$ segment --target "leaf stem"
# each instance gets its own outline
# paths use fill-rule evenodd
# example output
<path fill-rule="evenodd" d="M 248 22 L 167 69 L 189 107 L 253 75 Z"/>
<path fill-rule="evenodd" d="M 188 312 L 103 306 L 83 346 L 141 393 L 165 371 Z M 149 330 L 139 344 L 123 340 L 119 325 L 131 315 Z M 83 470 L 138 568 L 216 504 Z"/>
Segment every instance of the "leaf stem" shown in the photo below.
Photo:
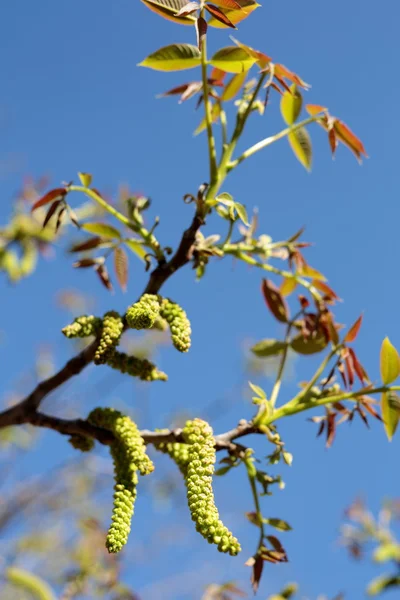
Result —
<path fill-rule="evenodd" d="M 217 165 L 215 141 L 212 126 L 211 105 L 209 99 L 209 91 L 207 73 L 207 34 L 205 34 L 201 41 L 201 59 L 202 79 L 203 95 L 204 101 L 207 132 L 209 156 L 210 172 L 210 183 L 215 181 L 217 173 Z M 203 7 L 200 14 L 200 18 L 204 20 L 205 10 Z"/>

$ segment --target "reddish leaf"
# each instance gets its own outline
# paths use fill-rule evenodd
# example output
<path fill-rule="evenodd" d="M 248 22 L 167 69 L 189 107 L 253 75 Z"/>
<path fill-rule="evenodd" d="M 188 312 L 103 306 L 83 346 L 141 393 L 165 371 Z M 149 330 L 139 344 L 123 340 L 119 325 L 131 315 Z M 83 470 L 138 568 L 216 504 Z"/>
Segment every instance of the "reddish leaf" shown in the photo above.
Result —
<path fill-rule="evenodd" d="M 251 583 L 254 593 L 256 593 L 259 587 L 262 575 L 264 563 L 263 559 L 259 556 L 254 557 L 256 558 L 252 557 L 245 562 L 246 566 L 251 566 L 252 568 Z"/>
<path fill-rule="evenodd" d="M 327 299 L 334 301 L 340 301 L 340 300 L 339 296 L 335 293 L 333 289 L 324 282 L 320 280 L 314 278 L 311 282 L 312 285 L 324 294 Z"/>
<path fill-rule="evenodd" d="M 344 339 L 344 342 L 347 343 L 353 342 L 356 338 L 359 332 L 361 325 L 363 316 L 361 315 L 348 331 Z"/>
<path fill-rule="evenodd" d="M 363 384 L 368 383 L 370 381 L 368 376 L 364 368 L 360 362 L 359 362 L 357 357 L 353 349 L 348 347 L 348 351 L 352 359 L 354 369 L 362 385 Z"/>
<path fill-rule="evenodd" d="M 326 420 L 322 420 L 324 421 L 321 421 L 317 434 L 317 437 L 320 437 L 324 431 L 326 423 Z"/>
<path fill-rule="evenodd" d="M 48 211 L 44 220 L 42 228 L 45 228 L 49 221 L 56 211 L 58 207 L 62 201 L 61 199 L 54 201 L 52 205 L 50 207 Z"/>
<path fill-rule="evenodd" d="M 212 4 L 205 4 L 205 8 L 212 16 L 225 25 L 232 28 L 237 29 L 236 27 L 223 12 L 222 10 Z"/>
<path fill-rule="evenodd" d="M 343 142 L 353 152 L 360 162 L 362 156 L 368 157 L 362 142 L 348 127 L 347 125 L 338 119 L 335 119 L 333 125 L 336 135 L 342 143 Z"/>
<path fill-rule="evenodd" d="M 75 262 L 72 266 L 75 268 L 85 268 L 92 267 L 96 265 L 99 265 L 99 261 L 104 259 L 92 258 L 86 258 Z"/>
<path fill-rule="evenodd" d="M 327 110 L 327 108 L 320 105 L 310 104 L 306 104 L 305 107 L 306 111 L 312 116 L 318 115 L 319 113 L 328 111 Z"/>
<path fill-rule="evenodd" d="M 240 4 L 234 0 L 214 0 L 214 2 L 217 6 L 228 9 L 237 10 L 242 10 L 242 8 Z"/>
<path fill-rule="evenodd" d="M 57 233 L 62 223 L 62 219 L 65 212 L 66 208 L 64 205 L 59 212 L 58 215 L 55 230 L 56 234 Z"/>
<path fill-rule="evenodd" d="M 367 428 L 369 428 L 369 424 L 367 418 L 365 414 L 362 410 L 359 405 L 355 409 L 360 416 Z"/>
<path fill-rule="evenodd" d="M 305 230 L 305 228 L 304 226 L 301 228 L 293 235 L 288 239 L 288 243 L 293 243 L 297 241 L 303 234 Z"/>
<path fill-rule="evenodd" d="M 348 349 L 344 349 L 342 352 L 342 357 L 344 358 L 346 369 L 347 374 L 347 378 L 350 389 L 352 388 L 354 381 L 354 367 L 352 358 L 349 352 L 348 353 Z"/>
<path fill-rule="evenodd" d="M 269 309 L 278 321 L 286 323 L 289 317 L 289 311 L 286 303 L 282 295 L 277 287 L 271 282 L 265 279 L 264 279 L 262 283 L 262 292 L 266 303 Z"/>
<path fill-rule="evenodd" d="M 303 295 L 299 295 L 298 297 L 300 304 L 303 310 L 309 307 L 310 303 L 308 299 Z"/>
<path fill-rule="evenodd" d="M 34 204 L 31 209 L 31 213 L 38 208 L 56 200 L 60 200 L 64 198 L 67 194 L 67 188 L 56 188 L 50 191 L 37 201 Z"/>
<path fill-rule="evenodd" d="M 301 87 L 306 89 L 310 87 L 307 83 L 302 80 L 298 75 L 291 71 L 281 64 L 274 64 L 274 73 L 277 78 L 283 78 L 287 79 Z"/>
<path fill-rule="evenodd" d="M 196 28 L 197 42 L 199 50 L 201 50 L 203 42 L 207 32 L 207 22 L 200 16 L 196 21 Z"/>
<path fill-rule="evenodd" d="M 107 269 L 104 265 L 100 265 L 95 269 L 98 275 L 100 280 L 105 287 L 110 291 L 112 291 L 113 287 L 110 280 Z"/>
<path fill-rule="evenodd" d="M 382 419 L 378 412 L 375 410 L 367 400 L 367 399 L 360 398 L 360 402 L 367 412 L 372 416 L 382 422 Z"/>
<path fill-rule="evenodd" d="M 114 252 L 114 267 L 117 279 L 120 286 L 123 291 L 126 291 L 128 278 L 128 257 L 125 251 L 121 247 L 117 247 Z"/>
<path fill-rule="evenodd" d="M 335 435 L 336 431 L 336 422 L 335 424 L 336 414 L 334 413 L 329 413 L 327 417 L 327 436 L 326 447 L 331 447 L 334 440 Z"/>
<path fill-rule="evenodd" d="M 342 378 L 345 388 L 349 387 L 348 386 L 347 380 L 346 377 L 345 368 L 343 364 L 344 363 L 339 363 L 338 368 L 338 370 Z"/>
<path fill-rule="evenodd" d="M 76 244 L 70 248 L 69 252 L 73 253 L 76 252 L 81 252 L 96 248 L 103 243 L 109 240 L 105 240 L 99 236 L 95 236 L 88 239 L 80 243 Z"/>
<path fill-rule="evenodd" d="M 334 129 L 330 129 L 328 133 L 328 139 L 333 157 L 334 157 L 338 144 L 338 140 Z"/>
<path fill-rule="evenodd" d="M 211 72 L 210 74 L 210 78 L 217 81 L 222 82 L 225 77 L 226 77 L 227 73 L 224 71 L 216 67 L 214 67 Z"/>

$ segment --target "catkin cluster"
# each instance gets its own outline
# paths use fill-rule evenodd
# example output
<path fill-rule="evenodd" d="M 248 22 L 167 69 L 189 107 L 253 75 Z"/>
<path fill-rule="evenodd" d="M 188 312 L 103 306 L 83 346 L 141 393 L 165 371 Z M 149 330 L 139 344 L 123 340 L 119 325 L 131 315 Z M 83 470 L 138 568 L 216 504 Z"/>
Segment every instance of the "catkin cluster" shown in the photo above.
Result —
<path fill-rule="evenodd" d="M 156 445 L 156 449 L 165 454 L 169 455 L 171 459 L 175 462 L 183 476 L 186 478 L 187 470 L 187 466 L 189 458 L 189 449 L 188 445 L 184 443 L 174 442 L 164 442 Z"/>
<path fill-rule="evenodd" d="M 155 365 L 146 359 L 141 359 L 134 356 L 130 356 L 124 353 L 113 351 L 106 363 L 114 369 L 118 370 L 122 373 L 126 373 L 143 381 L 167 381 L 168 377 L 164 372 L 158 370 Z"/>
<path fill-rule="evenodd" d="M 209 542 L 217 545 L 219 551 L 228 553 L 232 555 L 237 555 L 241 549 L 239 542 L 220 520 L 218 511 L 215 505 L 212 487 L 212 478 L 214 471 L 214 465 L 216 460 L 213 433 L 212 429 L 208 423 L 200 419 L 196 419 L 187 422 L 183 431 L 183 437 L 188 446 L 188 456 L 186 480 L 188 503 L 192 518 L 196 525 L 196 530 Z"/>
<path fill-rule="evenodd" d="M 104 316 L 102 323 L 102 329 L 98 347 L 97 347 L 93 362 L 98 365 L 101 364 L 105 364 L 112 355 L 120 340 L 123 330 L 123 321 L 121 316 L 115 311 L 109 311 Z"/>
<path fill-rule="evenodd" d="M 83 452 L 88 452 L 92 450 L 94 446 L 94 441 L 92 438 L 82 435 L 78 434 L 74 434 L 69 437 L 69 442 L 74 448 Z"/>
<path fill-rule="evenodd" d="M 142 475 L 150 474 L 154 469 L 154 465 L 146 453 L 145 443 L 139 432 L 135 423 L 127 416 L 111 408 L 96 408 L 89 414 L 88 419 L 92 424 L 111 431 L 115 437 L 115 441 L 109 446 L 114 465 L 114 475 L 115 479 L 112 521 L 107 535 L 106 546 L 110 553 L 118 553 L 126 543 L 129 536 L 137 491 L 138 476 L 137 471 Z"/>
<path fill-rule="evenodd" d="M 190 322 L 184 310 L 177 304 L 166 298 L 161 299 L 160 316 L 168 322 L 170 329 L 172 342 L 176 349 L 181 352 L 187 352 L 191 345 L 191 329 Z"/>
<path fill-rule="evenodd" d="M 102 326 L 102 319 L 98 317 L 91 315 L 84 315 L 75 319 L 73 323 L 67 326 L 62 329 L 62 333 L 68 338 L 75 338 L 77 337 L 82 338 L 90 336 L 96 336 L 100 333 Z"/>
<path fill-rule="evenodd" d="M 127 324 L 130 328 L 139 330 L 152 328 L 156 322 L 160 312 L 160 303 L 157 295 L 149 294 L 143 294 L 140 300 L 129 307 L 125 315 Z"/>

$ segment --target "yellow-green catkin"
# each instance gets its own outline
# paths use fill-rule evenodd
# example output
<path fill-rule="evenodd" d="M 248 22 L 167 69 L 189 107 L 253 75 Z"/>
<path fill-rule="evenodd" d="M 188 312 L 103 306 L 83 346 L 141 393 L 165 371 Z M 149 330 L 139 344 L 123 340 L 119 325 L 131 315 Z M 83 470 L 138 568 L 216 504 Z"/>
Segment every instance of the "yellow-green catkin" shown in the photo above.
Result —
<path fill-rule="evenodd" d="M 165 454 L 168 454 L 173 461 L 175 462 L 183 476 L 186 477 L 187 471 L 187 466 L 189 459 L 189 447 L 187 444 L 178 442 L 163 442 L 156 445 L 156 449 Z M 164 430 L 158 430 L 161 432 Z"/>
<path fill-rule="evenodd" d="M 111 431 L 115 437 L 115 441 L 109 446 L 114 465 L 114 475 L 115 479 L 112 521 L 107 535 L 106 546 L 110 553 L 118 553 L 127 542 L 131 526 L 131 521 L 134 511 L 134 505 L 137 493 L 137 485 L 138 481 L 137 470 L 142 476 L 151 473 L 154 469 L 154 465 L 146 453 L 146 446 L 135 423 L 127 416 L 111 408 L 96 408 L 88 415 L 88 420 L 93 424 Z"/>
<path fill-rule="evenodd" d="M 99 343 L 94 358 L 94 363 L 98 365 L 101 364 L 105 364 L 112 355 L 120 340 L 123 330 L 123 324 L 122 317 L 115 311 L 109 311 L 104 316 L 102 324 L 102 329 Z"/>
<path fill-rule="evenodd" d="M 79 450 L 83 452 L 88 452 L 92 450 L 94 446 L 94 441 L 92 438 L 82 435 L 78 434 L 74 434 L 70 436 L 68 441 L 74 448 Z"/>
<path fill-rule="evenodd" d="M 49 585 L 43 580 L 36 575 L 24 569 L 13 567 L 8 567 L 5 572 L 5 576 L 9 582 L 23 590 L 29 594 L 31 598 L 35 598 L 37 600 L 56 600 L 56 597 Z"/>
<path fill-rule="evenodd" d="M 127 325 L 131 328 L 139 330 L 152 328 L 155 324 L 158 318 L 160 310 L 160 303 L 157 295 L 149 294 L 143 294 L 139 301 L 130 306 L 127 311 L 125 316 Z"/>
<path fill-rule="evenodd" d="M 107 362 L 108 365 L 124 374 L 124 372 L 143 381 L 168 381 L 168 376 L 163 372 L 158 370 L 155 365 L 146 359 L 143 359 L 132 356 L 116 351 L 114 351 L 110 356 Z"/>
<path fill-rule="evenodd" d="M 163 318 L 168 322 L 170 329 L 172 342 L 176 349 L 181 352 L 187 352 L 191 345 L 191 329 L 190 322 L 184 310 L 177 304 L 167 298 L 163 298 L 161 302 L 160 315 Z"/>
<path fill-rule="evenodd" d="M 188 459 L 186 481 L 188 503 L 192 518 L 196 525 L 196 530 L 209 542 L 217 545 L 219 551 L 233 555 L 237 555 L 241 549 L 239 542 L 221 521 L 214 500 L 212 485 L 216 455 L 212 427 L 206 422 L 198 418 L 187 422 L 183 431 L 183 437 L 188 446 Z"/>
<path fill-rule="evenodd" d="M 75 319 L 72 324 L 67 326 L 62 329 L 62 333 L 68 338 L 75 338 L 77 337 L 82 338 L 92 336 L 96 336 L 100 333 L 102 326 L 102 319 L 98 317 L 91 315 L 84 315 Z"/>

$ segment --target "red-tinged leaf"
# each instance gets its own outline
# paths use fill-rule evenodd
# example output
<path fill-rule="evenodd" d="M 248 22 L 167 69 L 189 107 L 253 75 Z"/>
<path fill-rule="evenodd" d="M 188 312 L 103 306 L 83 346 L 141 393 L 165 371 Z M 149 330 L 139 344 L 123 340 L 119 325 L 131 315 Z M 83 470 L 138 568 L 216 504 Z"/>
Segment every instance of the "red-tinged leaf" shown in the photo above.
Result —
<path fill-rule="evenodd" d="M 102 263 L 104 259 L 96 258 L 85 258 L 75 262 L 72 266 L 75 268 L 87 268 L 99 265 L 100 261 Z"/>
<path fill-rule="evenodd" d="M 211 72 L 210 74 L 210 78 L 217 81 L 222 82 L 226 76 L 227 74 L 228 73 L 216 67 L 214 67 Z"/>
<path fill-rule="evenodd" d="M 272 82 L 271 82 L 268 87 L 268 90 L 271 87 L 277 91 L 280 95 L 283 95 L 284 92 L 282 91 L 276 83 Z"/>
<path fill-rule="evenodd" d="M 348 331 L 344 339 L 344 343 L 349 343 L 354 342 L 359 332 L 362 322 L 362 320 L 363 316 L 361 315 Z"/>
<path fill-rule="evenodd" d="M 297 241 L 303 234 L 305 230 L 305 227 L 303 226 L 293 235 L 288 239 L 288 243 L 292 244 L 293 243 Z"/>
<path fill-rule="evenodd" d="M 328 133 L 328 139 L 330 146 L 332 154 L 332 157 L 334 157 L 338 144 L 338 140 L 334 129 L 330 129 Z"/>
<path fill-rule="evenodd" d="M 250 558 L 245 564 L 248 566 L 252 566 L 251 584 L 253 589 L 254 593 L 256 593 L 259 587 L 262 575 L 264 563 L 263 559 L 259 556 Z"/>
<path fill-rule="evenodd" d="M 64 205 L 59 212 L 57 218 L 57 220 L 56 224 L 55 231 L 57 233 L 62 223 L 63 217 L 66 210 L 66 208 Z"/>
<path fill-rule="evenodd" d="M 274 76 L 279 83 L 284 89 L 284 91 L 286 91 L 290 93 L 290 88 L 288 84 L 278 75 L 275 74 Z M 281 94 L 285 93 L 281 91 Z"/>
<path fill-rule="evenodd" d="M 272 535 L 269 535 L 265 538 L 270 542 L 274 549 L 275 550 L 284 554 L 286 554 L 286 553 L 280 541 L 277 537 Z"/>
<path fill-rule="evenodd" d="M 312 104 L 306 104 L 305 107 L 306 111 L 312 116 L 318 115 L 319 113 L 323 112 L 327 112 L 328 109 L 327 108 L 320 105 Z"/>
<path fill-rule="evenodd" d="M 200 16 L 196 21 L 196 27 L 197 43 L 199 50 L 201 50 L 203 42 L 204 42 L 206 36 L 207 30 L 207 23 L 204 18 Z"/>
<path fill-rule="evenodd" d="M 223 11 L 216 6 L 212 4 L 205 4 L 205 9 L 216 19 L 220 22 L 227 26 L 232 28 L 237 29 L 235 25 L 228 18 Z"/>
<path fill-rule="evenodd" d="M 325 298 L 327 298 L 332 301 L 339 301 L 341 300 L 331 287 L 330 287 L 323 281 L 317 279 L 313 279 L 311 282 L 312 285 L 324 294 Z"/>
<path fill-rule="evenodd" d="M 337 327 L 334 321 L 332 313 L 328 311 L 324 313 L 324 314 L 321 320 L 325 326 L 328 338 L 332 343 L 335 347 L 339 342 L 339 337 Z"/>
<path fill-rule="evenodd" d="M 358 360 L 358 359 L 353 349 L 349 347 L 348 350 L 352 359 L 354 369 L 362 385 L 363 385 L 370 382 L 368 375 L 363 366 Z"/>
<path fill-rule="evenodd" d="M 284 296 L 289 296 L 296 288 L 298 284 L 295 278 L 293 277 L 284 277 L 282 283 L 280 287 L 280 293 Z"/>
<path fill-rule="evenodd" d="M 336 414 L 334 413 L 329 413 L 327 416 L 327 436 L 326 447 L 331 447 L 335 437 L 336 429 L 336 424 L 335 420 L 336 418 Z"/>
<path fill-rule="evenodd" d="M 58 207 L 62 201 L 61 199 L 54 201 L 52 205 L 50 207 L 47 213 L 43 223 L 42 228 L 45 228 L 49 221 L 56 211 Z"/>
<path fill-rule="evenodd" d="M 322 420 L 324 421 L 321 421 L 319 428 L 317 432 L 317 437 L 320 437 L 324 431 L 326 423 L 326 420 Z"/>
<path fill-rule="evenodd" d="M 364 401 L 361 397 L 360 400 L 360 402 L 364 408 L 369 414 L 375 418 L 380 421 L 382 421 L 382 419 L 380 415 L 371 405 L 368 401 Z"/>
<path fill-rule="evenodd" d="M 114 266 L 116 277 L 120 286 L 123 291 L 126 291 L 128 279 L 128 257 L 125 251 L 121 247 L 117 247 L 114 252 Z"/>
<path fill-rule="evenodd" d="M 369 424 L 367 418 L 365 414 L 360 407 L 361 406 L 357 406 L 355 410 L 360 416 L 367 428 L 369 428 Z"/>
<path fill-rule="evenodd" d="M 81 252 L 93 249 L 108 241 L 98 236 L 96 236 L 74 245 L 70 248 L 69 252 L 73 253 L 77 252 Z"/>
<path fill-rule="evenodd" d="M 180 94 L 181 96 L 179 103 L 183 102 L 183 101 L 188 99 L 200 91 L 202 87 L 202 82 L 196 81 L 177 86 L 159 95 L 158 97 L 163 97 Z"/>
<path fill-rule="evenodd" d="M 69 205 L 67 205 L 67 209 L 69 217 L 72 223 L 79 229 L 81 228 L 81 226 L 78 221 L 76 214 L 73 210 Z"/>
<path fill-rule="evenodd" d="M 310 303 L 308 299 L 303 295 L 299 295 L 298 298 L 302 309 L 305 309 L 309 307 Z"/>
<path fill-rule="evenodd" d="M 338 370 L 342 378 L 343 382 L 345 388 L 348 388 L 348 385 L 345 371 L 345 367 L 343 363 L 339 363 L 338 368 Z"/>
<path fill-rule="evenodd" d="M 266 303 L 268 308 L 278 321 L 282 322 L 287 323 L 289 318 L 289 310 L 285 301 L 278 288 L 271 282 L 265 279 L 264 279 L 262 283 L 262 292 Z"/>
<path fill-rule="evenodd" d="M 62 200 L 67 194 L 67 188 L 56 188 L 50 191 L 37 201 L 34 204 L 31 209 L 31 213 L 38 208 L 57 200 Z"/>
<path fill-rule="evenodd" d="M 268 56 L 262 52 L 258 51 L 247 45 L 242 43 L 235 38 L 231 37 L 232 40 L 236 45 L 244 50 L 257 61 L 258 66 L 262 69 L 266 69 L 271 61 L 271 57 Z"/>
<path fill-rule="evenodd" d="M 287 79 L 301 87 L 305 89 L 309 88 L 310 86 L 296 74 L 288 69 L 288 68 L 281 64 L 274 64 L 274 73 L 277 78 L 283 78 Z"/>
<path fill-rule="evenodd" d="M 234 10 L 241 10 L 242 8 L 239 3 L 234 0 L 214 0 L 214 4 L 222 8 Z"/>
<path fill-rule="evenodd" d="M 196 2 L 189 2 L 184 6 L 176 13 L 175 14 L 176 17 L 180 17 L 190 15 L 194 12 L 196 12 L 200 7 L 200 5 Z"/>
<path fill-rule="evenodd" d="M 341 142 L 348 146 L 348 147 L 355 155 L 357 159 L 361 162 L 362 156 L 369 158 L 362 143 L 360 139 L 349 129 L 347 125 L 338 119 L 335 119 L 333 125 L 336 135 Z"/>
<path fill-rule="evenodd" d="M 112 291 L 113 287 L 109 277 L 107 268 L 103 265 L 100 265 L 95 269 L 98 275 L 100 280 L 105 287 L 110 291 Z"/>
<path fill-rule="evenodd" d="M 352 358 L 347 348 L 342 351 L 342 357 L 344 358 L 346 369 L 347 374 L 347 378 L 350 389 L 351 389 L 354 383 L 354 367 Z"/>

